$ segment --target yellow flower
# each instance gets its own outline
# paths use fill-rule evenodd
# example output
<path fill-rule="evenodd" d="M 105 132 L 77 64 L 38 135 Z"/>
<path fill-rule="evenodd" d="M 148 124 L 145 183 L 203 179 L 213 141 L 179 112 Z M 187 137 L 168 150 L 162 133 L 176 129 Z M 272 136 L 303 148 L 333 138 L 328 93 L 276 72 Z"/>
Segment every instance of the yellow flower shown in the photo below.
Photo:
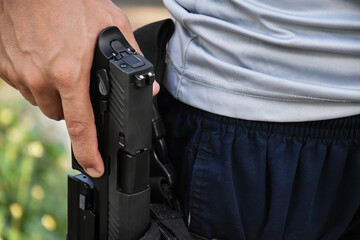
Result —
<path fill-rule="evenodd" d="M 15 128 L 11 128 L 7 133 L 7 138 L 10 142 L 14 143 L 18 143 L 22 141 L 24 137 L 24 133 L 22 133 L 19 129 Z"/>
<path fill-rule="evenodd" d="M 1 238 L 0 236 L 0 240 L 3 240 L 2 236 Z"/>
<path fill-rule="evenodd" d="M 27 150 L 28 148 L 28 154 L 33 157 L 39 158 L 43 156 L 44 150 L 43 146 L 40 142 L 36 141 L 37 142 L 33 142 L 29 143 Z"/>
<path fill-rule="evenodd" d="M 0 124 L 4 126 L 8 126 L 14 119 L 14 113 L 11 109 L 7 108 L 6 108 L 1 111 L 0 112 Z"/>
<path fill-rule="evenodd" d="M 64 172 L 64 171 L 68 171 L 72 169 L 71 166 L 71 157 L 67 155 L 69 154 L 64 154 L 64 155 L 58 158 L 56 162 L 56 166 L 58 170 Z"/>
<path fill-rule="evenodd" d="M 43 226 L 49 231 L 54 231 L 56 228 L 56 221 L 51 215 L 47 215 L 47 214 L 43 216 L 41 220 Z"/>
<path fill-rule="evenodd" d="M 40 201 L 43 200 L 45 194 L 43 189 L 40 185 L 36 185 L 32 188 L 31 193 L 32 197 L 36 200 Z"/>
<path fill-rule="evenodd" d="M 20 204 L 16 203 L 12 203 L 10 206 L 10 211 L 12 216 L 16 219 L 20 219 L 21 218 L 23 214 L 23 210 Z"/>

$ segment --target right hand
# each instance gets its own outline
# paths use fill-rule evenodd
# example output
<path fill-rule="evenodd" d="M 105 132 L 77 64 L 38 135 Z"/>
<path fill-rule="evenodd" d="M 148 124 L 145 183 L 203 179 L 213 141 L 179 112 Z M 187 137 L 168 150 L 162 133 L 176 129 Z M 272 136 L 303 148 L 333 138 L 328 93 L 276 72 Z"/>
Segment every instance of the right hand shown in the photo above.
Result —
<path fill-rule="evenodd" d="M 72 1 L 44 0 L 38 1 L 0 0 L 0 77 L 17 90 L 31 103 L 38 106 L 45 115 L 52 119 L 58 120 L 65 119 L 69 135 L 72 143 L 74 154 L 80 165 L 93 177 L 100 177 L 104 171 L 104 165 L 98 149 L 96 131 L 93 112 L 89 94 L 90 73 L 96 41 L 101 30 L 109 26 L 117 26 L 135 49 L 141 53 L 134 37 L 127 16 L 109 0 L 76 0 Z M 155 83 L 154 93 L 158 92 L 159 86 Z"/>

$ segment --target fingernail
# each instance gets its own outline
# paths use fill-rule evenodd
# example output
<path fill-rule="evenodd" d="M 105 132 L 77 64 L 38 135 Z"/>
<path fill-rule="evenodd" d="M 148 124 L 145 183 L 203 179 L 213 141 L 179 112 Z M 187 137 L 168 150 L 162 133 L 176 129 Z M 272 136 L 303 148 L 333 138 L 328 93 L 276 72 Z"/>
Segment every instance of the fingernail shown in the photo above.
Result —
<path fill-rule="evenodd" d="M 103 174 L 101 173 L 95 169 L 93 168 L 87 168 L 85 169 L 87 173 L 91 176 L 96 178 L 101 176 Z"/>

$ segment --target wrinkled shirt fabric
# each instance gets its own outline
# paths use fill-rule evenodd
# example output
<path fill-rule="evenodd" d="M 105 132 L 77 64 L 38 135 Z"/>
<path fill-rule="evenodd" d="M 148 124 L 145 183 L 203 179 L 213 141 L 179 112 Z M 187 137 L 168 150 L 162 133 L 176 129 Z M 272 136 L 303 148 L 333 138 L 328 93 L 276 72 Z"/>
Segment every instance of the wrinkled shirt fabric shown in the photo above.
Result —
<path fill-rule="evenodd" d="M 324 0 L 318 1 L 306 0 L 163 0 L 172 15 L 176 25 L 176 30 L 169 44 L 168 51 L 168 68 L 165 86 L 175 98 L 187 104 L 203 110 L 224 116 L 249 120 L 285 122 L 320 120 L 336 118 L 360 114 L 360 0 Z"/>

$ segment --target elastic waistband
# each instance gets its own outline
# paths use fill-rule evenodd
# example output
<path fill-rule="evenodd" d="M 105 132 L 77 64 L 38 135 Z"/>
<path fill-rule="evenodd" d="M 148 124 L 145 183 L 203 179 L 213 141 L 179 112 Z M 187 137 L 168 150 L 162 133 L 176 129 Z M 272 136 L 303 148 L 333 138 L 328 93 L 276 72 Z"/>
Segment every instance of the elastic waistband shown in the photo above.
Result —
<path fill-rule="evenodd" d="M 356 139 L 360 140 L 360 115 L 352 116 L 341 118 L 317 121 L 299 122 L 287 122 L 283 123 L 279 122 L 272 122 L 254 121 L 232 118 L 215 114 L 190 106 L 179 101 L 172 97 L 168 92 L 162 93 L 161 102 L 165 98 L 169 105 L 177 109 L 182 114 L 190 114 L 198 118 L 207 119 L 218 123 L 241 128 L 245 130 L 266 133 L 269 135 L 274 134 L 279 134 L 287 137 L 310 138 L 322 139 L 345 140 Z"/>

